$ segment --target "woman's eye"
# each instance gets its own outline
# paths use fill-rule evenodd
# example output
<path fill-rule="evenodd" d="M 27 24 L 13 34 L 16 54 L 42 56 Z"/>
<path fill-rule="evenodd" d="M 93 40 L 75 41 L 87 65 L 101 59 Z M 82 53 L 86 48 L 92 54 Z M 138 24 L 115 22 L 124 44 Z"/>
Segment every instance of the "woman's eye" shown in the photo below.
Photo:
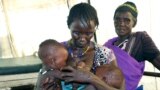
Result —
<path fill-rule="evenodd" d="M 92 32 L 88 32 L 85 34 L 89 36 L 95 34 Z"/>
<path fill-rule="evenodd" d="M 120 18 L 116 17 L 115 20 L 116 21 L 120 21 Z"/>
<path fill-rule="evenodd" d="M 128 18 L 124 18 L 124 21 L 128 23 L 128 22 L 132 21 Z"/>
<path fill-rule="evenodd" d="M 79 32 L 75 32 L 74 30 L 73 34 L 78 35 L 79 35 Z"/>
<path fill-rule="evenodd" d="M 85 32 L 81 33 L 81 32 L 74 31 L 73 33 L 72 31 L 73 35 L 77 36 L 84 35 L 90 36 L 94 34 L 94 32 Z"/>
<path fill-rule="evenodd" d="M 122 22 L 129 23 L 131 20 L 128 18 L 120 18 L 116 17 L 115 20 L 117 22 L 121 22 L 124 21 Z"/>

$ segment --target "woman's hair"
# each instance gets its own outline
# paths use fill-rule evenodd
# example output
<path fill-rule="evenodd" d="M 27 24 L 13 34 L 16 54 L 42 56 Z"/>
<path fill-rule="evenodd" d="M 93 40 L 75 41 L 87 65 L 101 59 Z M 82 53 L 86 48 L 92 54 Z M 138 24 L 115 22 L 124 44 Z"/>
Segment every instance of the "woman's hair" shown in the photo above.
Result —
<path fill-rule="evenodd" d="M 77 19 L 78 20 L 82 21 L 87 22 L 88 27 L 90 24 L 90 22 L 92 19 L 97 27 L 99 24 L 97 13 L 96 9 L 92 6 L 90 4 L 84 3 L 80 3 L 75 5 L 70 9 L 69 15 L 67 21 L 67 22 L 68 27 L 70 27 L 71 23 L 75 20 Z"/>
<path fill-rule="evenodd" d="M 133 16 L 135 23 L 134 27 L 136 25 L 137 21 L 138 11 L 136 6 L 135 3 L 128 1 L 119 6 L 118 5 L 117 9 L 115 10 L 114 17 L 115 20 L 115 16 L 117 12 L 130 12 Z"/>

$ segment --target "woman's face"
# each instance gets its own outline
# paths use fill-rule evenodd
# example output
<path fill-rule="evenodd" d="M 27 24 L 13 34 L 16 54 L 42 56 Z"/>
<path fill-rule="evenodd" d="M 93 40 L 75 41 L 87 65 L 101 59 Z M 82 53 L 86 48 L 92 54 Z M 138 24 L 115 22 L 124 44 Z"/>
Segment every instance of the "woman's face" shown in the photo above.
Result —
<path fill-rule="evenodd" d="M 90 41 L 94 34 L 96 25 L 95 25 L 94 21 L 90 21 L 90 22 L 89 26 L 86 22 L 78 20 L 76 20 L 72 22 L 70 26 L 71 33 L 73 42 L 74 42 L 75 46 L 76 46 L 80 48 L 86 47 L 90 42 Z"/>
<path fill-rule="evenodd" d="M 135 22 L 133 18 L 134 18 L 132 14 L 129 12 L 117 12 L 115 15 L 114 22 L 115 28 L 115 32 L 116 30 L 117 35 L 121 37 L 121 36 L 124 37 L 122 36 L 127 36 L 132 32 L 132 28 L 133 28 Z"/>

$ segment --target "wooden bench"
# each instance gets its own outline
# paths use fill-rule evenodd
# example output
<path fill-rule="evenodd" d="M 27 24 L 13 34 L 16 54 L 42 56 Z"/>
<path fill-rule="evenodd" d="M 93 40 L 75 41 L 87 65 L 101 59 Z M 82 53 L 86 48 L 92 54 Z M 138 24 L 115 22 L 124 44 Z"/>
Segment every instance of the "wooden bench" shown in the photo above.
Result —
<path fill-rule="evenodd" d="M 39 58 L 35 56 L 28 56 L 26 57 L 14 58 L 0 59 L 0 88 L 17 87 L 17 86 L 30 85 L 35 85 L 37 80 L 38 74 L 38 72 L 42 65 L 41 66 L 41 62 Z"/>
<path fill-rule="evenodd" d="M 0 76 L 0 88 L 17 87 L 17 86 L 30 85 L 35 85 L 37 80 L 38 73 L 27 73 L 25 74 L 20 74 L 8 75 Z"/>

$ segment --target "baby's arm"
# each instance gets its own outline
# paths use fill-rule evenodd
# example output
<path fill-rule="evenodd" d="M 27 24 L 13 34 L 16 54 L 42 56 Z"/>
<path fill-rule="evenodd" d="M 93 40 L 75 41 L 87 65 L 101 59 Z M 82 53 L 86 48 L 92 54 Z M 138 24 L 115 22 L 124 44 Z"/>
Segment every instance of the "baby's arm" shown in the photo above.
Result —
<path fill-rule="evenodd" d="M 44 69 L 42 69 L 39 74 L 37 83 L 36 88 L 36 90 L 56 90 L 53 88 L 60 88 L 60 79 L 56 78 L 55 76 L 56 74 L 54 73 L 58 73 L 56 71 L 52 70 L 47 71 Z"/>

